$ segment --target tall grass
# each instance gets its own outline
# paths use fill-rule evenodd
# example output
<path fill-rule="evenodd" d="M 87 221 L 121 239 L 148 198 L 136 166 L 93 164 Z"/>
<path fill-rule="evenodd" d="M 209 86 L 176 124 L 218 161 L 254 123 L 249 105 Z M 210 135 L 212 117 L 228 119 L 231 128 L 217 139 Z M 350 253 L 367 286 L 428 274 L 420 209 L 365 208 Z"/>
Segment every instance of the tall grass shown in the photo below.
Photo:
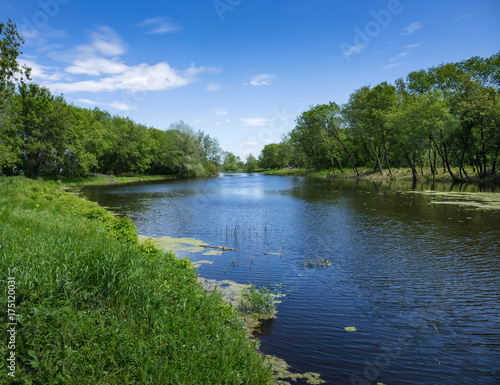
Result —
<path fill-rule="evenodd" d="M 264 287 L 257 287 L 253 285 L 249 285 L 243 289 L 239 303 L 239 309 L 244 312 L 248 314 L 267 316 L 274 314 L 275 310 L 274 298 L 270 291 Z"/>
<path fill-rule="evenodd" d="M 6 375 L 6 370 L 0 371 L 0 383 L 48 384 L 267 384 L 271 382 L 270 371 L 246 334 L 241 320 L 235 310 L 223 301 L 219 292 L 208 294 L 196 280 L 196 272 L 188 261 L 160 251 L 150 243 L 139 244 L 134 226 L 129 220 L 117 218 L 95 204 L 63 192 L 58 184 L 18 178 L 0 178 L 0 289 L 2 293 L 0 320 L 3 330 L 7 330 L 6 297 L 8 276 L 16 278 L 16 312 L 18 319 L 16 333 L 16 377 L 14 381 Z M 1 342 L 0 357 L 7 357 L 7 345 Z"/>

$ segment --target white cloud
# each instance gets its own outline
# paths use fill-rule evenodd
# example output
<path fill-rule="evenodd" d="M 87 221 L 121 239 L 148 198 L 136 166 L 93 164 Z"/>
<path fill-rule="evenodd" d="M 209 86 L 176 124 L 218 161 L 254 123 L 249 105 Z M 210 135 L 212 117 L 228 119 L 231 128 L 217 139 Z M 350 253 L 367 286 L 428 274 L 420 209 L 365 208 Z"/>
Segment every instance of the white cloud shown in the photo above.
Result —
<path fill-rule="evenodd" d="M 419 43 L 415 43 L 417 44 L 410 44 L 403 47 L 406 50 L 411 50 L 420 46 L 421 44 Z"/>
<path fill-rule="evenodd" d="M 95 92 L 110 92 L 118 90 L 124 90 L 129 92 L 142 91 L 150 91 L 170 89 L 182 86 L 189 84 L 193 80 L 182 76 L 165 62 L 163 62 L 150 66 L 144 63 L 134 67 L 126 67 L 125 71 L 116 75 L 95 80 L 89 80 L 70 83 L 51 83 L 50 87 L 61 92 L 76 92 L 80 91 Z"/>
<path fill-rule="evenodd" d="M 95 106 L 96 105 L 100 105 L 109 107 L 123 111 L 137 110 L 136 109 L 136 108 L 127 104 L 127 103 L 119 101 L 116 101 L 111 103 L 107 103 L 99 102 L 88 99 L 76 99 L 75 101 L 79 103 L 87 104 Z"/>
<path fill-rule="evenodd" d="M 401 62 L 394 62 L 396 63 L 392 63 L 382 68 L 385 70 L 387 70 L 404 65 L 405 64 L 407 63 Z"/>
<path fill-rule="evenodd" d="M 391 63 L 397 60 L 402 57 L 409 55 L 409 53 L 407 52 L 403 52 L 401 53 L 395 57 L 392 58 L 388 61 Z"/>
<path fill-rule="evenodd" d="M 216 115 L 218 116 L 222 115 L 226 115 L 228 114 L 226 110 L 223 108 L 217 108 L 214 110 Z"/>
<path fill-rule="evenodd" d="M 122 55 L 127 51 L 126 46 L 115 30 L 110 27 L 105 26 L 101 26 L 95 31 L 91 32 L 91 44 L 78 47 L 79 50 L 83 53 L 90 51 L 93 53 L 99 54 L 106 57 L 110 57 Z"/>
<path fill-rule="evenodd" d="M 463 20 L 471 16 L 472 15 L 466 14 L 462 16 L 455 19 L 453 20 L 456 22 Z"/>
<path fill-rule="evenodd" d="M 244 126 L 266 126 L 270 121 L 270 119 L 262 118 L 242 118 L 241 120 L 244 124 Z"/>
<path fill-rule="evenodd" d="M 147 19 L 138 24 L 139 27 L 149 28 L 146 33 L 151 34 L 163 34 L 170 33 L 178 31 L 183 28 L 177 24 L 167 20 L 162 17 L 153 18 Z"/>
<path fill-rule="evenodd" d="M 131 106 L 124 102 L 117 101 L 109 104 L 110 107 L 124 111 L 132 110 L 136 110 L 136 108 Z"/>
<path fill-rule="evenodd" d="M 204 88 L 208 91 L 212 92 L 216 92 L 221 90 L 225 88 L 219 83 L 210 83 Z"/>
<path fill-rule="evenodd" d="M 260 74 L 252 77 L 252 79 L 249 83 L 254 86 L 267 85 L 271 85 L 276 76 L 275 74 Z"/>
<path fill-rule="evenodd" d="M 44 66 L 39 64 L 34 61 L 21 58 L 22 59 L 18 59 L 19 64 L 27 66 L 31 68 L 31 77 L 35 80 L 46 82 L 55 81 L 59 81 L 65 78 L 67 74 L 65 74 L 56 68 L 48 66 Z"/>
<path fill-rule="evenodd" d="M 126 71 L 128 67 L 124 64 L 120 63 L 115 59 L 110 59 L 95 57 L 91 57 L 82 60 L 80 59 L 75 60 L 72 66 L 66 68 L 66 72 L 73 74 L 83 74 L 87 75 L 98 76 L 104 74 L 113 74 L 111 75 L 122 73 Z"/>
<path fill-rule="evenodd" d="M 408 27 L 404 28 L 402 34 L 405 35 L 411 35 L 422 28 L 423 28 L 423 26 L 422 22 L 418 21 L 418 22 L 411 23 Z"/>
<path fill-rule="evenodd" d="M 66 74 L 85 76 L 84 80 L 69 82 L 60 81 L 68 79 L 60 75 L 49 77 L 40 67 L 38 73 L 40 78 L 46 81 L 46 85 L 54 91 L 68 93 L 81 91 L 92 92 L 110 92 L 120 90 L 128 92 L 165 90 L 188 85 L 198 80 L 200 74 L 217 74 L 221 72 L 220 68 L 202 66 L 196 67 L 193 63 L 185 70 L 180 71 L 173 68 L 166 62 L 162 62 L 152 65 L 145 63 L 133 66 L 126 65 L 120 57 L 126 52 L 126 46 L 118 34 L 111 28 L 103 26 L 91 33 L 90 43 L 86 45 L 81 45 L 68 53 L 56 53 L 51 57 L 57 61 L 68 62 L 72 63 L 65 68 Z M 117 109 L 125 106 L 114 105 Z"/>
<path fill-rule="evenodd" d="M 344 57 L 346 58 L 350 58 L 351 56 L 361 54 L 366 47 L 367 46 L 362 45 L 356 46 L 352 45 L 354 46 L 350 46 L 343 54 Z"/>
<path fill-rule="evenodd" d="M 190 78 L 194 78 L 200 74 L 204 73 L 209 74 L 218 74 L 223 71 L 219 68 L 215 67 L 208 67 L 204 66 L 196 67 L 192 62 L 190 66 L 186 71 L 185 69 L 184 73 L 183 73 L 185 77 Z"/>

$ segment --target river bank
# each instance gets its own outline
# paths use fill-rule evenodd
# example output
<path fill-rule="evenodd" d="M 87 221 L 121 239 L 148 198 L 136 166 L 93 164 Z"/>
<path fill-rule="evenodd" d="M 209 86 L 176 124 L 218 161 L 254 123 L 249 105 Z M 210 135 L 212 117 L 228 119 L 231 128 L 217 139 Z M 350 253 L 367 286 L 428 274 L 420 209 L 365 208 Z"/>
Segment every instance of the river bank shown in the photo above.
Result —
<path fill-rule="evenodd" d="M 286 176 L 305 176 L 331 178 L 358 179 L 396 181 L 412 181 L 413 177 L 411 169 L 407 168 L 392 168 L 391 173 L 385 168 L 382 173 L 367 169 L 359 170 L 359 176 L 351 170 L 353 169 L 344 169 L 344 173 L 336 172 L 329 170 L 318 171 L 304 168 L 285 168 L 281 169 L 265 170 L 260 172 L 264 174 Z M 488 176 L 481 180 L 479 176 L 474 173 L 472 169 L 466 169 L 468 178 L 460 178 L 459 170 L 453 170 L 454 174 L 457 177 L 454 181 L 448 172 L 439 171 L 435 176 L 428 170 L 424 170 L 423 174 L 420 172 L 417 179 L 418 182 L 428 182 L 459 183 L 483 185 L 500 186 L 500 175 L 497 174 Z"/>
<path fill-rule="evenodd" d="M 91 377 L 94 383 L 120 384 L 146 383 L 227 383 L 272 384 L 270 368 L 256 349 L 257 344 L 250 341 L 238 313 L 223 301 L 220 292 L 208 293 L 197 280 L 197 273 L 189 261 L 161 251 L 150 242 L 139 242 L 135 227 L 129 219 L 116 217 L 96 204 L 63 191 L 66 186 L 61 183 L 31 180 L 20 177 L 0 178 L 0 210 L 1 236 L 0 283 L 7 288 L 7 279 L 15 281 L 15 350 L 5 345 L 0 346 L 0 353 L 4 357 L 13 352 L 15 357 L 14 375 L 19 383 L 87 383 Z M 1 321 L 6 330 L 9 323 L 7 312 L 2 312 Z M 9 379 L 4 370 L 1 378 Z"/>

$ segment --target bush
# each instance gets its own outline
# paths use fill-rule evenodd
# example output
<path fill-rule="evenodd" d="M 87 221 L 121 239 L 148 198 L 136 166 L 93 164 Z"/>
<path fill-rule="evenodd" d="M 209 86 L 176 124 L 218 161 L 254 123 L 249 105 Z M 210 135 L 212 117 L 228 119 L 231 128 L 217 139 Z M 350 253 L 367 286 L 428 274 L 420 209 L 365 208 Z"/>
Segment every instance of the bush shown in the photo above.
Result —
<path fill-rule="evenodd" d="M 272 295 L 268 289 L 264 287 L 259 288 L 253 285 L 249 285 L 249 286 L 243 289 L 241 298 L 238 306 L 240 310 L 244 312 L 249 314 L 264 315 L 272 315 L 275 310 L 274 299 Z"/>

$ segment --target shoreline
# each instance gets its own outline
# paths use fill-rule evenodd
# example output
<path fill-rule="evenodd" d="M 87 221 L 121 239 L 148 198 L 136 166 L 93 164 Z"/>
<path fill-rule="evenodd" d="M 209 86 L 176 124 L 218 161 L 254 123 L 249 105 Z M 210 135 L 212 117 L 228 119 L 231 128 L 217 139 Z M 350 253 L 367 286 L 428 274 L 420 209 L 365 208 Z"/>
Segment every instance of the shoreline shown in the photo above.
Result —
<path fill-rule="evenodd" d="M 1 196 L 0 223 L 5 229 L 1 244 L 5 257 L 0 262 L 0 269 L 5 277 L 16 277 L 16 314 L 22 315 L 23 327 L 18 330 L 18 339 L 23 342 L 16 347 L 17 361 L 15 375 L 21 381 L 51 384 L 60 373 L 67 373 L 67 383 L 78 383 L 92 377 L 96 382 L 127 383 L 137 375 L 159 384 L 175 377 L 180 383 L 199 382 L 211 376 L 216 384 L 224 379 L 241 380 L 249 384 L 271 384 L 271 370 L 243 327 L 238 313 L 223 301 L 220 293 L 208 294 L 197 280 L 197 274 L 191 263 L 159 249 L 150 242 L 139 242 L 136 226 L 128 218 L 119 218 L 98 204 L 65 191 L 69 186 L 61 182 L 34 180 L 22 177 L 0 177 Z M 127 366 L 131 358 L 140 363 L 135 370 Z M 36 367 L 32 365 L 29 356 L 36 357 Z M 44 330 L 43 339 L 39 338 L 38 330 Z M 42 314 L 35 317 L 38 309 L 43 309 Z M 204 314 L 197 311 L 202 306 Z M 214 341 L 214 330 L 218 331 Z"/>
<path fill-rule="evenodd" d="M 300 176 L 339 179 L 352 179 L 382 181 L 399 181 L 412 182 L 413 180 L 411 169 L 392 169 L 392 176 L 387 169 L 384 169 L 382 176 L 379 172 L 366 169 L 360 170 L 359 176 L 350 171 L 340 175 L 339 171 L 335 173 L 329 170 L 318 171 L 314 170 L 309 170 L 302 168 L 283 168 L 285 169 L 264 170 L 262 174 L 284 176 Z M 448 173 L 439 173 L 433 176 L 428 170 L 424 170 L 424 175 L 419 174 L 416 183 L 428 182 L 430 183 L 435 182 L 457 184 L 484 185 L 489 186 L 500 186 L 500 174 L 491 175 L 483 179 L 479 179 L 479 177 L 471 172 L 468 174 L 473 175 L 467 178 L 460 178 L 452 179 Z"/>

